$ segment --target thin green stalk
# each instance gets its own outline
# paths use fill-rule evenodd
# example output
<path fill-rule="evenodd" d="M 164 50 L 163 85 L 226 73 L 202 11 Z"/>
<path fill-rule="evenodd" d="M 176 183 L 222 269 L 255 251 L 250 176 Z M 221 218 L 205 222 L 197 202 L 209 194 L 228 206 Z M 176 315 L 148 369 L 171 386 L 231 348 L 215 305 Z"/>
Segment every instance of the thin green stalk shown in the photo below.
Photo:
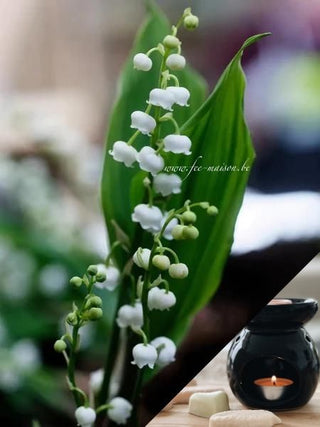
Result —
<path fill-rule="evenodd" d="M 141 132 L 138 129 L 137 132 L 136 130 L 127 142 L 127 146 L 128 144 L 129 146 L 133 144 L 133 143 L 137 137 Z"/>
<path fill-rule="evenodd" d="M 157 124 L 155 129 L 152 135 L 151 144 L 154 147 L 159 139 L 160 135 L 160 129 L 161 125 L 160 120 L 162 107 L 156 107 L 155 110 L 155 114 L 154 118 Z M 164 55 L 163 55 L 161 64 L 158 82 L 158 87 L 161 88 L 162 86 L 163 81 L 163 77 L 162 73 L 165 71 L 166 67 L 166 60 L 168 56 L 169 52 L 166 48 Z"/>
<path fill-rule="evenodd" d="M 72 387 L 77 388 L 75 380 L 75 357 L 78 340 L 78 335 L 79 327 L 78 325 L 73 328 L 72 339 L 72 343 L 69 358 L 68 364 L 67 368 L 68 378 Z M 72 393 L 74 397 L 75 402 L 77 406 L 81 406 L 82 402 L 80 398 L 79 394 L 76 389 L 72 389 Z"/>

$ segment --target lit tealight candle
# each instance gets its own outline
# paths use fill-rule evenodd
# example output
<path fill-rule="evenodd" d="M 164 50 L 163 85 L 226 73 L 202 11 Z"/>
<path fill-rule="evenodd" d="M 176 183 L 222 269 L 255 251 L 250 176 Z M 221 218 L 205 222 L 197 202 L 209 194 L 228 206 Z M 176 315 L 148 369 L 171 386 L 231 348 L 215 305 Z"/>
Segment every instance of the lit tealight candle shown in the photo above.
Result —
<path fill-rule="evenodd" d="M 285 387 L 289 386 L 293 384 L 293 381 L 289 379 L 283 378 L 278 378 L 274 375 L 270 378 L 264 378 L 258 379 L 254 381 L 254 384 L 258 386 L 262 392 L 263 396 L 268 400 L 275 400 L 279 399 L 282 395 L 285 389 Z"/>
<path fill-rule="evenodd" d="M 278 298 L 280 299 L 273 299 L 267 304 L 270 305 L 287 305 L 292 304 L 292 300 L 288 299 L 282 299 Z"/>

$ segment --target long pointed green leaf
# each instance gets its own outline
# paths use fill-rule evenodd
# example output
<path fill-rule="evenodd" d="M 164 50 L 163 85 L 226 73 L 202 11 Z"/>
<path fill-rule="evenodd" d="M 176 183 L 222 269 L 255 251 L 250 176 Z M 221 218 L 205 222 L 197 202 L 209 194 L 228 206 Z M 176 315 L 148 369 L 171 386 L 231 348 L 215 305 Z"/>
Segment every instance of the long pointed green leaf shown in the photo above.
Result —
<path fill-rule="evenodd" d="M 249 174 L 254 158 L 254 153 L 249 131 L 244 119 L 243 102 L 245 87 L 245 78 L 241 65 L 241 56 L 246 47 L 268 34 L 261 34 L 248 38 L 223 73 L 213 92 L 205 103 L 183 127 L 183 133 L 191 137 L 193 154 L 189 158 L 181 155 L 178 160 L 172 155 L 169 160 L 171 164 L 191 166 L 198 157 L 202 156 L 196 164 L 203 167 L 202 171 L 193 171 L 184 182 L 183 191 L 174 200 L 174 205 L 180 207 L 187 198 L 193 201 L 207 201 L 217 206 L 220 212 L 216 218 L 209 217 L 204 213 L 200 213 L 197 225 L 200 231 L 200 237 L 195 241 L 174 242 L 172 246 L 177 252 L 182 262 L 187 264 L 190 272 L 188 278 L 181 283 L 177 281 L 171 286 L 177 296 L 177 304 L 166 316 L 155 314 L 152 323 L 154 336 L 165 333 L 179 340 L 191 317 L 208 302 L 218 288 L 224 266 L 232 244 L 235 221 L 241 205 Z M 219 165 L 236 166 L 237 171 L 214 172 L 205 168 Z"/>

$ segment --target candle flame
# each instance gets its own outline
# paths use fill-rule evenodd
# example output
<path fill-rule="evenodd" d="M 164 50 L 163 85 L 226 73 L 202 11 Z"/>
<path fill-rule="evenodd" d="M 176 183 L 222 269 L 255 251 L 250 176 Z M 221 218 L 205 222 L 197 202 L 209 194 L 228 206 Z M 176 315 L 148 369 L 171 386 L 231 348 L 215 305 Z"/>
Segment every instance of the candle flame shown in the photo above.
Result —
<path fill-rule="evenodd" d="M 271 378 L 271 381 L 274 386 L 277 384 L 277 378 L 274 374 Z"/>

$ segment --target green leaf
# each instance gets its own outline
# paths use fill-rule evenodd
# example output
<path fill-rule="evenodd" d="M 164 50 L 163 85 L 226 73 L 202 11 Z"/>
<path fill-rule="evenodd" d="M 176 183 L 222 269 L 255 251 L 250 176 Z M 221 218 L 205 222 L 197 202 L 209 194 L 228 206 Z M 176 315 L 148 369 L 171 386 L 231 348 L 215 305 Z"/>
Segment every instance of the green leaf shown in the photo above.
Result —
<path fill-rule="evenodd" d="M 117 99 L 111 115 L 107 140 L 101 188 L 101 195 L 102 205 L 111 242 L 116 238 L 114 229 L 111 223 L 112 219 L 115 219 L 120 228 L 132 239 L 136 230 L 137 226 L 129 220 L 132 212 L 133 200 L 135 201 L 142 197 L 140 177 L 143 179 L 140 173 L 133 182 L 134 175 L 139 171 L 137 167 L 127 168 L 122 164 L 114 161 L 108 152 L 112 147 L 114 142 L 118 140 L 127 141 L 133 132 L 130 128 L 130 117 L 132 112 L 136 110 L 145 110 L 150 90 L 158 86 L 160 59 L 159 53 L 152 54 L 153 66 L 149 72 L 133 70 L 132 59 L 137 52 L 146 52 L 163 40 L 164 36 L 170 32 L 170 26 L 166 18 L 153 2 L 148 2 L 149 15 L 145 23 L 139 31 L 131 53 L 120 77 Z M 189 108 L 180 107 L 177 111 L 177 120 L 182 124 L 195 112 L 205 99 L 206 87 L 204 80 L 187 66 L 185 70 L 178 73 L 182 85 L 186 85 L 193 94 L 192 101 Z M 137 147 L 147 144 L 147 136 L 139 136 L 137 140 Z M 123 266 L 124 260 L 118 256 L 118 262 Z"/>
<path fill-rule="evenodd" d="M 243 102 L 245 87 L 245 78 L 241 65 L 241 57 L 245 48 L 269 33 L 252 36 L 246 41 L 225 70 L 212 93 L 205 103 L 184 125 L 182 131 L 192 139 L 192 156 L 170 156 L 167 164 L 191 166 L 200 155 L 197 165 L 203 167 L 202 171 L 193 171 L 185 180 L 181 194 L 172 200 L 172 205 L 181 206 L 187 198 L 193 201 L 206 201 L 218 207 L 220 213 L 213 218 L 199 211 L 197 225 L 200 231 L 200 237 L 195 241 L 173 242 L 172 247 L 179 255 L 180 260 L 188 265 L 190 273 L 186 280 L 173 282 L 171 286 L 177 298 L 177 304 L 165 316 L 161 313 L 155 314 L 151 323 L 154 337 L 165 333 L 179 341 L 193 315 L 205 305 L 215 293 L 219 285 L 224 266 L 232 244 L 235 221 L 240 208 L 249 175 L 248 171 L 241 169 L 244 165 L 250 169 L 255 158 L 249 131 L 244 119 Z M 204 168 L 218 165 L 237 166 L 237 171 L 214 172 Z"/>

